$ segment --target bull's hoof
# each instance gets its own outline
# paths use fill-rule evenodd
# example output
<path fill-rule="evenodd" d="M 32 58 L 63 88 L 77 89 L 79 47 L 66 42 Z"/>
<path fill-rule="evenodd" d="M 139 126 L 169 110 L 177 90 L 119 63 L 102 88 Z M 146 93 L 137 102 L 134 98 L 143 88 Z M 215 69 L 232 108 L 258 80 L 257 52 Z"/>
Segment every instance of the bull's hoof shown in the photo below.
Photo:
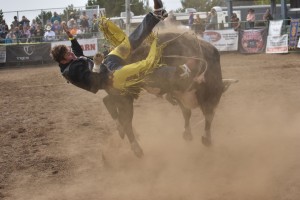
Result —
<path fill-rule="evenodd" d="M 131 143 L 131 148 L 134 153 L 138 158 L 142 158 L 144 154 L 143 155 L 143 151 L 142 149 L 136 140 L 132 142 Z"/>
<path fill-rule="evenodd" d="M 203 145 L 208 147 L 212 145 L 212 143 L 211 138 L 210 138 L 203 136 L 202 137 L 202 143 Z"/>
<path fill-rule="evenodd" d="M 122 138 L 120 139 L 124 139 L 125 135 L 125 131 L 123 127 L 119 122 L 118 120 L 115 120 L 117 131 L 118 129 L 119 136 Z"/>
<path fill-rule="evenodd" d="M 192 141 L 193 140 L 193 136 L 190 131 L 184 131 L 183 136 L 184 140 L 188 141 Z"/>

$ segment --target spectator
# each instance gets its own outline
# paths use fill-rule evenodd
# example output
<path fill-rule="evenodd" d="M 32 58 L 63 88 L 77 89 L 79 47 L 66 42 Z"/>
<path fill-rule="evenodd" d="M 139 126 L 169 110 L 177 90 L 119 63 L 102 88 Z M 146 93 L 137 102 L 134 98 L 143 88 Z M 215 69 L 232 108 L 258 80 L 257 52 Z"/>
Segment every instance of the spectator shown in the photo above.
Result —
<path fill-rule="evenodd" d="M 207 24 L 205 28 L 205 30 L 216 30 L 217 28 L 218 22 L 217 13 L 215 9 L 213 8 L 212 8 L 210 13 L 209 14 L 207 18 Z"/>
<path fill-rule="evenodd" d="M 188 26 L 189 24 L 190 29 L 193 29 L 194 19 L 194 14 L 192 11 L 189 15 Z"/>
<path fill-rule="evenodd" d="M 71 34 L 78 37 L 78 38 L 82 37 L 79 35 L 82 34 L 82 31 L 79 29 L 77 24 L 74 24 L 70 31 Z"/>
<path fill-rule="evenodd" d="M 250 8 L 248 11 L 247 17 L 246 20 L 248 23 L 250 29 L 254 28 L 255 20 L 255 13 L 254 9 Z"/>
<path fill-rule="evenodd" d="M 61 26 L 58 20 L 55 20 L 53 24 L 52 25 L 51 30 L 55 32 L 56 36 L 60 35 L 61 33 Z"/>
<path fill-rule="evenodd" d="M 237 13 L 233 13 L 231 17 L 231 22 L 230 20 L 231 24 L 231 27 L 236 31 L 238 31 L 240 28 L 241 24 L 239 19 L 236 14 Z"/>
<path fill-rule="evenodd" d="M 7 34 L 5 39 L 5 43 L 7 44 L 14 43 L 16 41 L 16 37 L 13 32 L 14 30 L 15 29 L 11 29 Z"/>
<path fill-rule="evenodd" d="M 80 17 L 80 23 L 83 33 L 88 33 L 89 31 L 89 17 L 90 16 L 86 15 L 86 11 L 83 11 L 81 16 Z"/>
<path fill-rule="evenodd" d="M 20 23 L 17 17 L 18 16 L 14 16 L 14 21 L 12 23 L 14 27 L 14 28 L 19 26 Z"/>
<path fill-rule="evenodd" d="M 1 21 L 0 28 L 0 34 L 1 38 L 4 38 L 2 39 L 6 38 L 6 36 L 9 30 L 8 25 L 7 25 L 5 20 L 4 19 Z"/>
<path fill-rule="evenodd" d="M 44 41 L 51 42 L 49 41 L 54 41 L 56 37 L 55 32 L 51 30 L 51 26 L 47 26 L 46 28 L 46 32 L 44 34 Z"/>
<path fill-rule="evenodd" d="M 267 27 L 269 26 L 269 21 L 274 19 L 273 18 L 273 17 L 270 12 L 270 9 L 266 9 L 266 11 L 263 16 L 263 20 L 264 20 Z"/>
<path fill-rule="evenodd" d="M 14 34 L 17 41 L 17 43 L 21 42 L 22 34 L 22 32 L 21 32 L 19 27 L 17 26 L 18 27 L 14 27 L 14 31 L 13 34 Z M 21 24 L 20 27 L 22 27 Z"/>
<path fill-rule="evenodd" d="M 74 28 L 73 27 L 76 23 L 76 22 L 74 18 L 71 18 L 67 23 L 68 28 L 70 29 Z"/>
<path fill-rule="evenodd" d="M 204 24 L 202 19 L 201 19 L 199 14 L 196 14 L 196 17 L 194 21 L 195 33 L 198 34 L 202 35 L 204 31 Z"/>
<path fill-rule="evenodd" d="M 94 36 L 96 36 L 99 30 L 98 29 L 99 22 L 97 16 L 97 14 L 93 14 L 92 24 L 91 31 L 92 32 Z"/>
<path fill-rule="evenodd" d="M 22 20 L 18 23 L 21 24 L 23 26 L 30 26 L 30 20 L 29 20 L 24 16 L 22 16 Z"/>
<path fill-rule="evenodd" d="M 32 19 L 31 25 L 30 28 L 30 32 L 32 36 L 36 28 L 37 24 L 35 19 Z"/>
<path fill-rule="evenodd" d="M 59 23 L 60 25 L 61 21 L 61 17 L 56 13 L 58 12 L 54 12 L 54 16 L 52 16 L 50 20 L 52 25 L 53 23 L 54 25 L 54 21 L 57 20 Z"/>
<path fill-rule="evenodd" d="M 30 28 L 29 26 L 23 26 L 22 37 L 22 42 L 26 42 L 27 43 L 31 41 L 31 37 Z"/>
<path fill-rule="evenodd" d="M 41 28 L 41 25 L 38 24 L 36 27 L 35 31 L 34 32 L 35 42 L 42 42 L 43 40 L 44 35 L 45 33 L 44 29 Z"/>

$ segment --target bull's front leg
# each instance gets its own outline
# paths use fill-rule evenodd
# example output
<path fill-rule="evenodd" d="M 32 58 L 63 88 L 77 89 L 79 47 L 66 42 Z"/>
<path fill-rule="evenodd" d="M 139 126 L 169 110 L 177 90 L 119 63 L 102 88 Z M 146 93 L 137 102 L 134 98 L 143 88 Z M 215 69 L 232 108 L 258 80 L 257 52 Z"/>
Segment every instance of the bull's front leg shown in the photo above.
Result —
<path fill-rule="evenodd" d="M 184 127 L 185 129 L 183 134 L 183 138 L 188 141 L 192 140 L 193 138 L 191 131 L 190 123 L 191 113 L 191 109 L 189 109 L 185 107 L 184 106 L 179 100 L 178 103 L 181 109 L 184 119 L 185 122 Z"/>
<path fill-rule="evenodd" d="M 123 127 L 127 137 L 130 143 L 131 147 L 132 150 L 137 157 L 141 158 L 143 155 L 143 151 L 136 139 L 134 134 L 132 125 L 133 115 L 133 98 L 128 96 L 119 96 L 118 99 L 118 105 L 117 105 L 119 117 L 118 118 L 121 125 Z"/>
<path fill-rule="evenodd" d="M 130 143 L 132 149 L 134 153 L 137 157 L 142 157 L 143 155 L 143 151 L 137 141 L 134 135 L 132 126 L 133 112 L 133 98 L 126 96 L 112 95 L 108 95 L 102 99 L 107 109 L 111 116 L 115 121 L 116 122 L 118 131 L 121 138 L 124 139 L 125 135 L 126 135 Z"/>

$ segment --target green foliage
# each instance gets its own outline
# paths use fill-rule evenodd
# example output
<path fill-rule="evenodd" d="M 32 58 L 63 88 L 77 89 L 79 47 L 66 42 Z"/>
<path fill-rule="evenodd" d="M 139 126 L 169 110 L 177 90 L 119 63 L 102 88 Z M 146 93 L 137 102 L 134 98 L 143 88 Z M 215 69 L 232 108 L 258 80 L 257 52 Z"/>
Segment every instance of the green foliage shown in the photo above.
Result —
<path fill-rule="evenodd" d="M 50 11 L 45 12 L 47 11 L 41 11 L 41 12 L 36 19 L 37 21 L 41 21 L 44 25 L 46 24 L 47 20 L 51 19 L 52 15 L 52 12 Z"/>
<path fill-rule="evenodd" d="M 125 12 L 125 0 L 88 0 L 88 6 L 99 5 L 100 8 L 105 8 L 107 16 L 108 17 L 113 17 L 120 16 L 121 11 L 122 12 Z M 142 1 L 138 0 L 132 0 L 130 1 L 131 7 L 130 6 L 131 10 L 135 15 L 141 15 L 145 14 L 147 9 L 150 9 L 145 7 Z"/>
<path fill-rule="evenodd" d="M 0 21 L 2 21 L 4 17 L 2 9 L 0 9 Z"/>
<path fill-rule="evenodd" d="M 212 7 L 217 6 L 225 5 L 224 4 L 224 0 L 213 0 L 209 1 L 205 0 L 181 0 L 181 3 L 184 11 L 187 8 L 194 8 L 198 11 L 202 11 L 202 12 L 206 11 L 210 11 Z"/>

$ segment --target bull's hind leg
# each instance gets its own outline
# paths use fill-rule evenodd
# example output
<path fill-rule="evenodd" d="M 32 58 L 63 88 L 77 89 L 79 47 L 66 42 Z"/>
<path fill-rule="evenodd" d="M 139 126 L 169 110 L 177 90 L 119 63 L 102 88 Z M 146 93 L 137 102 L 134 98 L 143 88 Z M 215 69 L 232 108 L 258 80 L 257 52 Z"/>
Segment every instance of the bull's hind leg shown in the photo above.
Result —
<path fill-rule="evenodd" d="M 190 122 L 191 114 L 191 110 L 184 107 L 184 106 L 179 100 L 178 103 L 182 111 L 182 112 L 185 122 L 184 126 L 185 130 L 183 134 L 183 138 L 188 141 L 192 140 L 193 138 L 191 131 Z"/>

